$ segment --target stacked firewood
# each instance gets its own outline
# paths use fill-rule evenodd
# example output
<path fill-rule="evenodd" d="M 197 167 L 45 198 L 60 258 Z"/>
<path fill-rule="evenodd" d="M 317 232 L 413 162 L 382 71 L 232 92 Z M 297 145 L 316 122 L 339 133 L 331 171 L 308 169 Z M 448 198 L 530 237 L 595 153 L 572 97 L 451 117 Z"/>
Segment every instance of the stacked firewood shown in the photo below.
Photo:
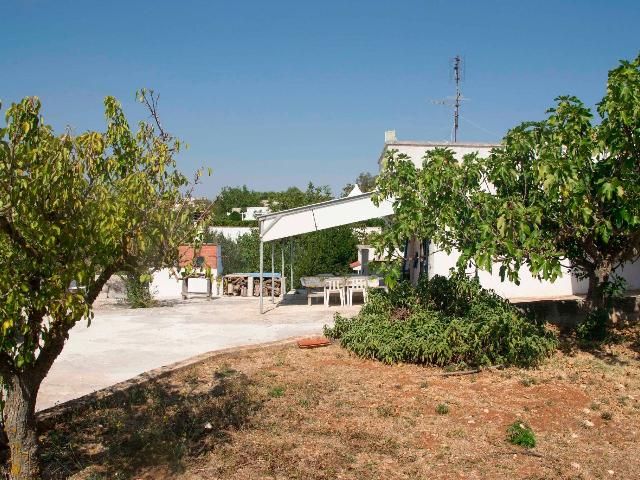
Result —
<path fill-rule="evenodd" d="M 224 295 L 235 296 L 247 296 L 248 281 L 247 277 L 243 276 L 230 275 L 226 275 L 224 278 L 223 289 Z"/>
<path fill-rule="evenodd" d="M 247 276 L 230 274 L 231 275 L 225 275 L 223 281 L 223 294 L 229 296 L 248 296 L 246 295 L 260 296 L 260 283 L 259 278 L 253 278 L 253 291 L 249 293 L 249 279 Z M 273 288 L 275 296 L 280 296 L 281 292 L 281 280 L 277 278 L 273 280 L 270 278 L 265 278 L 263 282 L 263 296 L 271 296 Z"/>
<path fill-rule="evenodd" d="M 280 296 L 281 292 L 281 283 L 280 279 L 276 278 L 277 279 L 266 278 L 263 282 L 263 296 L 271 296 L 273 287 L 274 291 L 274 296 Z M 260 296 L 260 286 L 259 279 L 254 280 L 253 296 Z"/>

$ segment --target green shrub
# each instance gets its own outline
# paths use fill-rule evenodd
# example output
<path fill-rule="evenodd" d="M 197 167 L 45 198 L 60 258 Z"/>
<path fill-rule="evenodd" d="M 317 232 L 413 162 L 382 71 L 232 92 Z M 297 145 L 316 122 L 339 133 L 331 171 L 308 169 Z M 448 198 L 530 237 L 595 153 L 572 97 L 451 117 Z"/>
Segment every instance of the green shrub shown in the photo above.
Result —
<path fill-rule="evenodd" d="M 330 328 L 325 326 L 325 335 L 334 339 L 339 339 L 342 346 L 360 356 L 377 359 L 386 363 L 404 362 L 444 366 L 454 364 L 483 365 L 496 364 L 526 366 L 536 365 L 556 348 L 556 338 L 543 324 L 527 317 L 507 301 L 480 286 L 478 281 L 456 275 L 449 279 L 437 276 L 427 281 L 423 281 L 415 288 L 406 283 L 401 283 L 389 293 L 372 291 L 368 302 L 355 317 L 349 319 L 336 314 L 334 326 Z"/>
<path fill-rule="evenodd" d="M 143 275 L 135 273 L 126 273 L 122 276 L 125 289 L 125 302 L 132 308 L 145 308 L 152 307 L 156 303 L 150 288 L 150 281 Z"/>
<path fill-rule="evenodd" d="M 279 398 L 283 396 L 284 396 L 285 391 L 285 387 L 280 386 L 272 388 L 269 392 L 269 396 L 273 398 Z"/>
<path fill-rule="evenodd" d="M 579 341 L 584 342 L 602 342 L 606 340 L 609 334 L 610 315 L 606 309 L 598 309 L 590 312 L 584 320 L 577 325 L 576 330 L 576 336 Z"/>
<path fill-rule="evenodd" d="M 519 421 L 515 421 L 507 430 L 508 438 L 509 443 L 527 448 L 534 448 L 536 444 L 535 434 L 529 426 Z"/>
<path fill-rule="evenodd" d="M 437 411 L 435 412 L 441 415 L 445 415 L 449 413 L 449 408 L 447 404 L 441 403 L 442 404 L 438 404 L 435 410 Z"/>

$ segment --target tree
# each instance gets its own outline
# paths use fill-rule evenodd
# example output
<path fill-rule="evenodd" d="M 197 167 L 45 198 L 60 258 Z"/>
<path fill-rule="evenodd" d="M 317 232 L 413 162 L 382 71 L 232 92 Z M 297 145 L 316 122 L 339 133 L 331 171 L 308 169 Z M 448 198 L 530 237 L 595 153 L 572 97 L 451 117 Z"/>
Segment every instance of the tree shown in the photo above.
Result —
<path fill-rule="evenodd" d="M 298 236 L 293 239 L 295 252 L 293 262 L 298 286 L 300 276 L 325 272 L 348 273 L 349 263 L 356 259 L 358 242 L 351 226 L 342 226 L 323 231 L 313 232 Z M 236 240 L 231 240 L 218 233 L 206 233 L 204 242 L 221 244 L 224 273 L 252 272 L 259 271 L 259 248 L 260 240 L 257 228 L 247 234 L 239 236 Z M 304 191 L 296 187 L 291 187 L 281 192 L 268 192 L 271 207 L 276 211 L 303 206 L 332 199 L 329 186 L 316 186 L 310 182 Z M 279 272 L 281 254 L 283 247 L 286 263 L 291 264 L 291 250 L 287 241 L 283 244 L 277 242 L 276 247 L 276 262 L 275 269 Z M 270 255 L 266 255 L 265 263 L 267 272 L 270 268 Z"/>
<path fill-rule="evenodd" d="M 0 130 L 0 369 L 5 397 L 3 420 L 10 447 L 12 479 L 41 478 L 34 410 L 39 386 L 60 353 L 72 327 L 82 319 L 92 320 L 92 304 L 111 275 L 117 271 L 139 272 L 143 268 L 157 268 L 176 264 L 178 244 L 191 240 L 197 229 L 192 217 L 189 180 L 177 170 L 175 158 L 182 144 L 162 128 L 157 113 L 157 96 L 144 90 L 139 93 L 139 100 L 148 106 L 153 122 L 140 122 L 136 133 L 132 132 L 119 103 L 110 96 L 104 102 L 107 125 L 105 133 L 90 131 L 77 135 L 67 132 L 57 136 L 40 115 L 41 102 L 33 96 L 11 105 L 6 114 L 6 127 Z"/>
<path fill-rule="evenodd" d="M 525 264 L 532 273 L 542 279 L 553 280 L 559 277 L 566 262 L 573 273 L 589 281 L 587 302 L 593 309 L 604 309 L 614 270 L 639 258 L 640 250 L 640 56 L 632 62 L 623 62 L 609 73 L 606 94 L 596 108 L 601 121 L 594 121 L 592 111 L 575 97 L 565 96 L 556 98 L 557 104 L 542 121 L 524 123 L 510 130 L 499 147 L 485 160 L 472 153 L 458 162 L 450 149 L 436 149 L 425 153 L 421 170 L 417 169 L 405 155 L 390 152 L 384 161 L 385 166 L 378 182 L 382 197 L 394 197 L 396 216 L 394 228 L 385 234 L 384 244 L 397 246 L 412 236 L 428 238 L 449 252 L 456 248 L 460 253 L 459 266 L 465 266 L 471 262 L 490 272 L 493 263 L 499 263 L 501 276 L 517 282 L 519 268 Z"/>
<path fill-rule="evenodd" d="M 220 193 L 213 202 L 213 215 L 221 221 L 231 212 L 232 208 L 238 208 L 245 209 L 252 206 L 259 206 L 262 200 L 266 199 L 268 195 L 266 192 L 260 192 L 248 189 L 246 185 L 240 187 L 223 187 Z"/>
<path fill-rule="evenodd" d="M 363 193 L 369 192 L 376 189 L 376 176 L 368 172 L 361 172 L 355 180 L 355 184 L 349 183 L 343 188 L 342 195 L 344 197 L 348 196 L 351 192 L 355 185 L 358 185 L 360 189 Z"/>

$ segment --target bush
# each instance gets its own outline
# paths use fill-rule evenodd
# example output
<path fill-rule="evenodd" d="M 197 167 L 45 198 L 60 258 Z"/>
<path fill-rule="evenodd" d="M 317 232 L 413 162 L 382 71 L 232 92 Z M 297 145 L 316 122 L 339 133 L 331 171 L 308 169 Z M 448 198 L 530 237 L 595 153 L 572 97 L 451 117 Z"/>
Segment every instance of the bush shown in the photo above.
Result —
<path fill-rule="evenodd" d="M 590 312 L 584 320 L 577 325 L 576 330 L 576 337 L 581 342 L 602 342 L 606 340 L 609 335 L 609 331 L 610 315 L 606 309 L 598 309 Z"/>
<path fill-rule="evenodd" d="M 126 303 L 132 308 L 146 308 L 151 307 L 156 303 L 150 288 L 150 281 L 146 279 L 140 279 L 144 276 L 134 273 L 126 273 L 122 276 L 125 289 Z"/>
<path fill-rule="evenodd" d="M 534 448 L 536 444 L 535 434 L 529 426 L 516 420 L 507 430 L 508 438 L 509 443 L 527 448 Z"/>
<path fill-rule="evenodd" d="M 354 318 L 346 318 L 336 314 L 333 328 L 325 327 L 325 335 L 334 339 L 339 339 L 342 346 L 360 356 L 377 359 L 387 363 L 404 362 L 444 366 L 453 364 L 484 365 L 499 364 L 506 365 L 533 366 L 549 355 L 557 347 L 556 337 L 541 323 L 527 317 L 514 306 L 491 291 L 483 289 L 477 280 L 461 275 L 455 275 L 450 278 L 437 276 L 429 280 L 424 280 L 415 288 L 406 283 L 402 283 L 388 293 L 377 291 L 370 292 L 369 301 Z"/>

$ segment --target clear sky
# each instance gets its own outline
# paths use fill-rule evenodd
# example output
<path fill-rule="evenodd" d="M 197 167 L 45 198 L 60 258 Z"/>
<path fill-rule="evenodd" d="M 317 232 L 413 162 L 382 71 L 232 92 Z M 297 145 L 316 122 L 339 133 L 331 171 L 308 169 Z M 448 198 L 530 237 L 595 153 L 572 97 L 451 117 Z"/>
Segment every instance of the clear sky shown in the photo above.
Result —
<path fill-rule="evenodd" d="M 454 93 L 449 71 L 451 57 L 461 53 L 467 64 L 463 93 L 471 100 L 463 105 L 460 137 L 462 141 L 498 141 L 508 128 L 524 120 L 540 119 L 558 94 L 575 94 L 591 105 L 602 97 L 607 72 L 619 59 L 635 57 L 640 50 L 640 0 L 578 1 L 428 1 L 326 0 L 313 2 L 296 0 L 216 1 L 124 1 L 4 0 L 0 18 L 0 97 L 5 105 L 27 95 L 38 95 L 43 101 L 45 119 L 59 130 L 70 124 L 76 131 L 103 128 L 102 97 L 116 95 L 133 121 L 145 113 L 134 101 L 134 92 L 141 87 L 151 87 L 161 94 L 160 105 L 165 127 L 191 145 L 180 161 L 185 172 L 202 166 L 214 168 L 198 193 L 213 197 L 223 185 L 245 185 L 257 189 L 280 189 L 291 185 L 328 184 L 337 192 L 363 170 L 375 172 L 386 130 L 395 129 L 400 140 L 448 140 L 451 134 L 451 110 L 428 102 Z"/>

